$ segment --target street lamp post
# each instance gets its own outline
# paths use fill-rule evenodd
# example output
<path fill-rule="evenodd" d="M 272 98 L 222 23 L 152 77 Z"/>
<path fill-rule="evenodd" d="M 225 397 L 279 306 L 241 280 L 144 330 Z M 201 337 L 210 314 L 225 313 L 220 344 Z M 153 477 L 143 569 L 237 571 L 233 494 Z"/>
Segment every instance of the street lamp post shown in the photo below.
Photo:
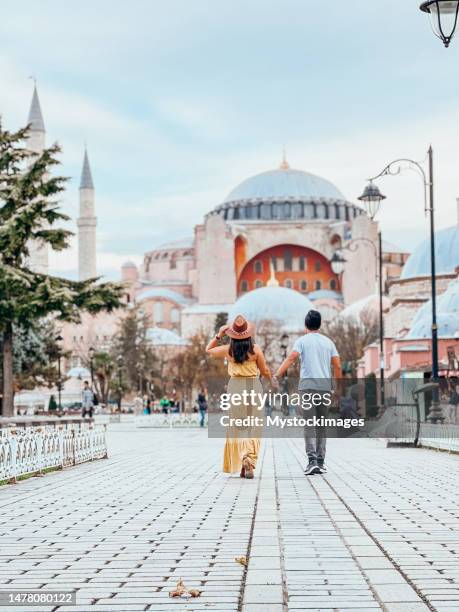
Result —
<path fill-rule="evenodd" d="M 60 413 L 62 410 L 62 383 L 61 385 L 62 373 L 61 367 L 62 351 L 61 344 L 64 338 L 59 334 L 54 338 L 57 344 L 58 350 L 58 379 L 57 383 L 58 397 L 58 408 Z"/>
<path fill-rule="evenodd" d="M 95 349 L 91 346 L 88 351 L 89 357 L 90 366 L 91 386 L 93 390 L 94 388 L 94 361 Z"/>
<path fill-rule="evenodd" d="M 419 173 L 423 181 L 424 189 L 424 202 L 425 212 L 429 212 L 430 222 L 430 244 L 431 266 L 431 291 L 432 313 L 431 338 L 432 345 L 431 350 L 432 372 L 431 379 L 436 382 L 438 378 L 438 334 L 436 300 L 436 263 L 435 240 L 435 220 L 434 197 L 434 183 L 433 150 L 431 145 L 428 150 L 428 171 L 427 174 L 421 163 L 408 158 L 402 158 L 394 160 L 385 166 L 385 168 L 378 174 L 370 179 L 366 189 L 370 186 L 376 187 L 373 182 L 383 176 L 395 176 L 401 173 L 404 163 L 408 168 L 413 169 Z M 434 397 L 431 411 L 429 415 L 429 420 L 435 421 L 443 419 L 441 407 L 438 402 L 438 392 L 433 392 Z M 364 195 L 360 198 L 364 201 Z"/>
<path fill-rule="evenodd" d="M 428 14 L 430 18 L 432 28 L 436 36 L 441 39 L 447 49 L 455 33 L 458 21 L 459 11 L 459 0 L 426 0 L 420 6 L 420 10 Z"/>
<path fill-rule="evenodd" d="M 335 251 L 331 260 L 331 266 L 334 273 L 339 275 L 344 271 L 346 260 L 342 255 L 342 250 L 356 251 L 361 243 L 367 243 L 373 248 L 378 269 L 379 289 L 379 342 L 380 348 L 379 355 L 380 377 L 380 404 L 383 409 L 385 405 L 385 363 L 384 340 L 383 292 L 383 261 L 382 234 L 378 231 L 378 249 L 373 242 L 365 237 L 352 239 L 347 245 L 340 250 Z M 379 203 L 386 197 L 379 193 L 378 187 L 372 186 L 373 191 L 372 196 L 375 197 L 378 193 Z M 373 217 L 377 212 L 379 207 L 373 198 L 372 204 Z M 366 189 L 363 195 L 358 199 L 363 199 L 366 193 L 368 198 L 368 190 Z"/>
<path fill-rule="evenodd" d="M 122 395 L 122 369 L 124 364 L 124 360 L 122 356 L 120 354 L 117 358 L 118 374 L 118 409 L 120 413 L 121 411 Z"/>

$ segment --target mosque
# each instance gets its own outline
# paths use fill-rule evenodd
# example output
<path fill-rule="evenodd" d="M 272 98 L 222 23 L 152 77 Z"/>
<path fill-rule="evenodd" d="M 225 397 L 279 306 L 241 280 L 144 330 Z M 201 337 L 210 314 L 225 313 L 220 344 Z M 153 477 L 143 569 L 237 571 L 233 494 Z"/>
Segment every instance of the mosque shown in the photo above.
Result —
<path fill-rule="evenodd" d="M 326 321 L 338 316 L 359 318 L 366 311 L 378 311 L 375 284 L 378 225 L 362 208 L 348 200 L 336 185 L 328 180 L 305 171 L 291 168 L 285 155 L 278 169 L 265 171 L 245 179 L 208 213 L 188 237 L 161 245 L 145 253 L 140 267 L 129 261 L 122 266 L 121 279 L 125 285 L 127 305 L 137 305 L 151 317 L 153 345 L 182 346 L 196 331 L 213 332 L 216 317 L 220 312 L 232 316 L 240 312 L 259 324 L 262 320 L 278 321 L 282 329 L 293 336 L 303 330 L 304 314 L 312 307 L 318 309 Z M 423 243 L 411 256 L 392 245 L 383 242 L 383 276 L 386 289 L 385 308 L 386 349 L 393 374 L 409 367 L 421 367 L 422 358 L 409 361 L 406 357 L 428 352 L 430 279 L 428 243 Z M 439 302 L 439 336 L 445 340 L 440 356 L 442 360 L 459 334 L 459 307 L 457 271 L 459 264 L 459 225 L 437 232 L 438 292 L 443 295 Z M 97 277 L 95 190 L 88 155 L 85 150 L 80 185 L 80 211 L 78 221 L 79 279 Z M 85 314 L 81 325 L 66 324 L 63 330 L 65 349 L 73 353 L 71 364 L 78 364 L 91 346 L 104 347 L 115 333 L 121 314 L 102 314 L 94 317 Z M 29 146 L 37 152 L 45 147 L 45 128 L 37 92 L 35 87 L 29 117 L 31 127 Z M 337 249 L 345 249 L 353 241 L 359 242 L 359 249 L 347 250 L 344 271 L 338 275 L 332 270 L 331 259 Z M 361 375 L 379 371 L 377 346 L 368 347 L 361 366 Z M 48 271 L 47 252 L 39 245 L 32 245 L 30 265 L 42 272 Z"/>

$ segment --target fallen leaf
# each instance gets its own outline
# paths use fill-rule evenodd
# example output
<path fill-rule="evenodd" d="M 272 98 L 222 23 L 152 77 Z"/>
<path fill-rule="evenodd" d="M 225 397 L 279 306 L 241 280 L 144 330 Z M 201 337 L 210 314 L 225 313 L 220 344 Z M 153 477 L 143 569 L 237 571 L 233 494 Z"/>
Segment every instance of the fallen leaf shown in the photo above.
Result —
<path fill-rule="evenodd" d="M 169 597 L 191 598 L 191 597 L 195 598 L 201 595 L 202 591 L 195 589 L 188 589 L 185 585 L 182 578 L 178 582 L 175 589 L 169 593 Z"/>
<path fill-rule="evenodd" d="M 174 590 L 169 593 L 169 597 L 180 597 L 186 592 L 186 588 L 183 582 L 183 578 L 180 578 L 180 579 L 177 583 L 175 590 Z"/>
<path fill-rule="evenodd" d="M 248 562 L 246 557 L 244 556 L 240 556 L 242 557 L 236 557 L 235 560 L 238 563 L 246 567 L 248 566 Z"/>

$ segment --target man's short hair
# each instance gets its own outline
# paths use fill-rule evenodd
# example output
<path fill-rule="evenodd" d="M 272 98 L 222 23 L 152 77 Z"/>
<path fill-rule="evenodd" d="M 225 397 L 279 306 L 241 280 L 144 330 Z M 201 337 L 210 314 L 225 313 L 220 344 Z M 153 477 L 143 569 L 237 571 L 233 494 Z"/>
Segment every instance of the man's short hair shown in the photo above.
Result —
<path fill-rule="evenodd" d="M 305 325 L 308 330 L 313 331 L 320 329 L 321 325 L 321 315 L 318 311 L 314 310 L 310 310 L 307 314 L 305 318 Z"/>

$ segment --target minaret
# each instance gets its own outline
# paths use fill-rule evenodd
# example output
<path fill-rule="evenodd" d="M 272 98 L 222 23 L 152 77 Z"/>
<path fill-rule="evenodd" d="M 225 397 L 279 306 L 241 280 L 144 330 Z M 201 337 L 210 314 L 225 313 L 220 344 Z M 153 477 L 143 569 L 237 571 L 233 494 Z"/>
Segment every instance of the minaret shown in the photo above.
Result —
<path fill-rule="evenodd" d="M 85 150 L 79 192 L 79 218 L 77 219 L 78 233 L 79 261 L 79 280 L 86 280 L 90 278 L 94 278 L 97 274 L 96 269 L 96 233 L 97 219 L 95 216 L 95 191 L 88 157 L 86 148 Z"/>
<path fill-rule="evenodd" d="M 29 135 L 27 141 L 27 147 L 32 151 L 39 154 L 45 149 L 45 127 L 36 85 L 35 83 L 28 119 L 28 123 L 30 127 Z M 33 271 L 44 274 L 48 274 L 48 246 L 37 241 L 30 241 L 29 246 L 29 266 Z"/>

